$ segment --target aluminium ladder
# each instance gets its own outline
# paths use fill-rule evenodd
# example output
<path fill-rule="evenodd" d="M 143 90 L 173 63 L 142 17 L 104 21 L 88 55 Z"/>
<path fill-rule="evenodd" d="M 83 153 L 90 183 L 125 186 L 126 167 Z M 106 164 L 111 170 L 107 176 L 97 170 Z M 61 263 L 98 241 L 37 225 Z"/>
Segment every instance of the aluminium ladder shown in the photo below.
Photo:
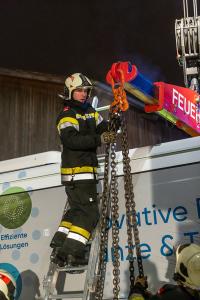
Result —
<path fill-rule="evenodd" d="M 96 280 L 97 282 L 96 270 L 98 259 L 99 245 L 100 237 L 100 233 L 99 231 L 100 229 L 99 222 L 94 232 L 93 238 L 91 243 L 91 247 L 89 256 L 88 265 L 74 267 L 70 266 L 60 267 L 55 264 L 56 263 L 50 262 L 50 263 L 48 272 L 44 279 L 43 284 L 44 291 L 45 293 L 44 300 L 57 299 L 75 299 L 90 300 L 94 300 L 93 295 L 95 288 Z M 58 293 L 59 287 L 59 280 L 63 281 L 63 277 L 61 278 L 61 271 L 64 276 L 64 282 L 67 282 L 67 277 L 71 276 L 75 276 L 75 274 L 80 274 L 85 272 L 85 281 L 83 289 L 80 291 L 64 291 L 60 294 Z"/>

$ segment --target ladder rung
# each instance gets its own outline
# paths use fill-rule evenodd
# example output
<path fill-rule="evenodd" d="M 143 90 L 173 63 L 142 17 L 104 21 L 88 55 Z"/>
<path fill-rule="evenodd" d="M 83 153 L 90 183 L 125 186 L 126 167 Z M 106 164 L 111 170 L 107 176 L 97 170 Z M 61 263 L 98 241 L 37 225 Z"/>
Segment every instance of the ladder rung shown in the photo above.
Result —
<path fill-rule="evenodd" d="M 69 291 L 71 292 L 62 293 L 64 294 L 51 295 L 47 298 L 49 299 L 67 299 L 78 298 L 82 298 L 83 296 L 83 291 Z"/>
<path fill-rule="evenodd" d="M 57 269 L 59 272 L 62 271 L 68 271 L 66 272 L 73 271 L 83 271 L 88 269 L 88 265 L 84 265 L 86 266 L 71 267 L 73 266 L 58 267 Z"/>

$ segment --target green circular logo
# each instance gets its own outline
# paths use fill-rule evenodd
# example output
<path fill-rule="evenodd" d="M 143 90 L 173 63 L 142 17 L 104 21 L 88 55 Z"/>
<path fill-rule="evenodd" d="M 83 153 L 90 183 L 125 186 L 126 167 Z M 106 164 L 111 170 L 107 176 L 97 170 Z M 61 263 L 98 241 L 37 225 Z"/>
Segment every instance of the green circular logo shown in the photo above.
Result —
<path fill-rule="evenodd" d="M 0 224 L 9 229 L 15 229 L 23 225 L 28 219 L 30 215 L 32 207 L 32 204 L 31 199 L 27 191 L 20 187 L 12 187 L 4 191 L 0 196 Z"/>

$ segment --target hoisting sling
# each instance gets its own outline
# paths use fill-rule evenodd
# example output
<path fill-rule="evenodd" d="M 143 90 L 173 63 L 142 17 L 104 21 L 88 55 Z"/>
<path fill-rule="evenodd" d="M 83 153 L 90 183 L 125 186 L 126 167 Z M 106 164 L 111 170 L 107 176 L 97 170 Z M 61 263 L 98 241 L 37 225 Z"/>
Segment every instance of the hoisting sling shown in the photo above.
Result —
<path fill-rule="evenodd" d="M 124 184 L 125 197 L 126 219 L 127 231 L 129 267 L 130 275 L 130 290 L 134 282 L 135 278 L 134 271 L 134 258 L 133 251 L 134 247 L 133 240 L 134 235 L 136 255 L 139 276 L 143 277 L 144 275 L 140 247 L 139 231 L 137 225 L 133 187 L 130 163 L 126 123 L 124 113 L 129 107 L 124 88 L 124 77 L 123 70 L 117 69 L 113 66 L 107 75 L 107 81 L 111 84 L 113 92 L 114 100 L 110 106 L 109 117 L 109 130 L 111 131 L 118 132 L 117 123 L 120 117 L 121 127 L 120 142 L 121 144 L 123 160 Z M 108 240 L 107 218 L 111 215 L 112 223 L 112 238 L 113 260 L 113 300 L 119 299 L 120 285 L 120 265 L 119 242 L 119 228 L 118 224 L 119 212 L 118 186 L 116 170 L 116 156 L 115 152 L 116 148 L 116 143 L 106 144 L 105 157 L 104 178 L 103 185 L 101 217 L 100 222 L 101 230 L 100 251 L 99 256 L 98 273 L 97 271 L 98 278 L 95 293 L 95 300 L 101 300 L 103 297 L 104 284 L 106 271 L 106 262 L 105 257 L 107 248 Z M 111 169 L 109 174 L 109 168 Z"/>

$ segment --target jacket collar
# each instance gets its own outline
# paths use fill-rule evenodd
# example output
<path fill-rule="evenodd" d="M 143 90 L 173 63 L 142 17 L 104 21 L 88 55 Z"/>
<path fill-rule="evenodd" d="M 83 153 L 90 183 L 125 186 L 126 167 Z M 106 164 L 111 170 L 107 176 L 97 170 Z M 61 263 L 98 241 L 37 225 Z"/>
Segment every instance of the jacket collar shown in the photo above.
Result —
<path fill-rule="evenodd" d="M 75 109 L 77 108 L 83 111 L 85 111 L 91 106 L 89 102 L 86 101 L 85 103 L 82 103 L 76 100 L 71 100 L 73 99 L 66 101 L 65 106 L 70 106 L 71 108 L 75 108 Z"/>

